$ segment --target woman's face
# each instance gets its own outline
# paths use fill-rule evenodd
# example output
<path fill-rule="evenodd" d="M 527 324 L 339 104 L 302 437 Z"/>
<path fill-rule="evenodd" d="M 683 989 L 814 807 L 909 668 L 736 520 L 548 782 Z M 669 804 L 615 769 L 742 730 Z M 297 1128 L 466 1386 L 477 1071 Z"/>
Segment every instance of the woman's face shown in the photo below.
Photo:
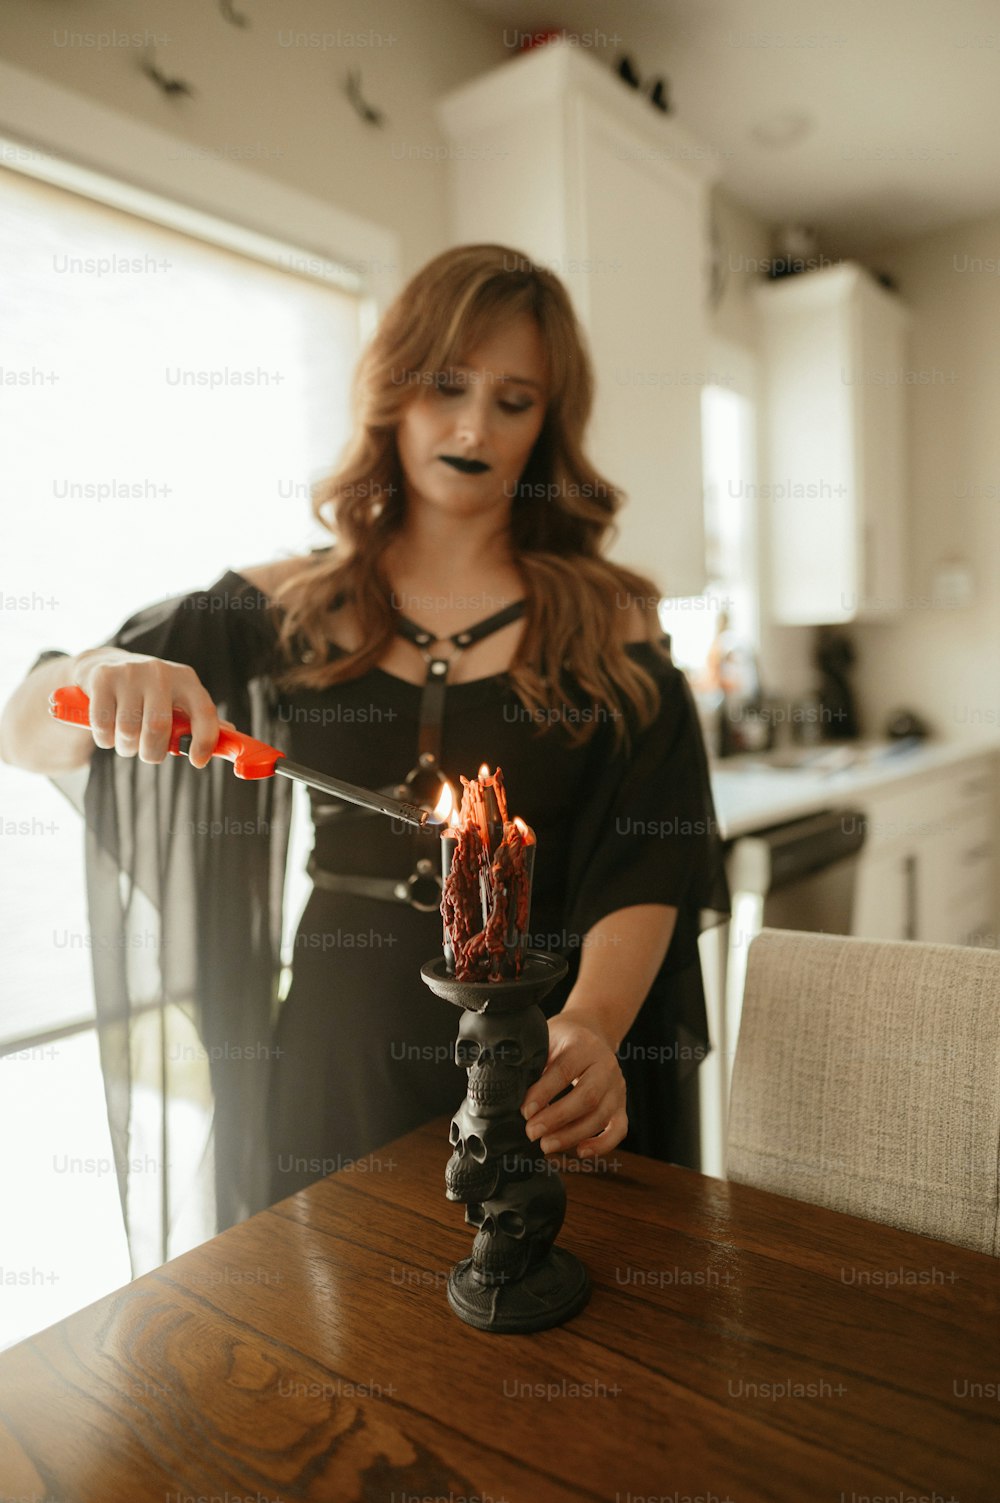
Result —
<path fill-rule="evenodd" d="M 547 399 L 547 363 L 539 329 L 533 317 L 521 315 L 490 335 L 462 361 L 437 374 L 435 383 L 426 382 L 404 411 L 397 428 L 397 445 L 406 485 L 406 509 L 428 507 L 459 520 L 493 511 L 501 524 L 507 520 L 517 484 L 544 422 Z M 448 460 L 472 461 L 488 467 L 464 470 Z"/>

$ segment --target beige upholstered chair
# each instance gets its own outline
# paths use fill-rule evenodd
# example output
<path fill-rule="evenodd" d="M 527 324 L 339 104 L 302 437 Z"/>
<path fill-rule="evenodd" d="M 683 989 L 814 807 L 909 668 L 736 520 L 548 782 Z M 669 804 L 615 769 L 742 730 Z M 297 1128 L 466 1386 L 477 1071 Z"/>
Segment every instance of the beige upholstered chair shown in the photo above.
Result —
<path fill-rule="evenodd" d="M 996 1255 L 1000 1253 L 1000 955 L 998 951 L 914 942 L 891 942 L 764 928 L 749 945 L 741 1026 L 734 1064 L 728 1135 L 728 1178 Z"/>

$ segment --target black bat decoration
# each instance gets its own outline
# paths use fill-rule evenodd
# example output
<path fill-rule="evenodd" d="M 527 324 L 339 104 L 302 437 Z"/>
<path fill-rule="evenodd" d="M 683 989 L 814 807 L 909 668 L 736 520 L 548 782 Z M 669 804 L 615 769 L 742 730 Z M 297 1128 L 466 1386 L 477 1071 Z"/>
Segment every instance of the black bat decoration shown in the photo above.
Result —
<path fill-rule="evenodd" d="M 659 77 L 654 80 L 649 96 L 651 103 L 663 113 L 670 113 L 670 106 L 667 91 L 666 81 L 663 77 Z"/>
<path fill-rule="evenodd" d="M 640 86 L 640 79 L 633 67 L 631 61 L 627 56 L 623 56 L 618 63 L 616 71 L 623 81 L 633 88 L 637 90 Z"/>
<path fill-rule="evenodd" d="M 168 78 L 150 59 L 142 59 L 141 67 L 146 76 L 156 83 L 166 95 L 171 96 L 181 95 L 193 97 L 196 91 L 185 81 L 179 78 Z"/>
<path fill-rule="evenodd" d="M 644 84 L 628 56 L 621 56 L 614 71 L 629 87 L 646 93 L 652 105 L 663 113 L 669 114 L 671 110 L 668 93 L 668 82 L 663 76 L 659 76 Z"/>
<path fill-rule="evenodd" d="M 248 27 L 250 23 L 248 17 L 244 14 L 235 11 L 232 4 L 232 0 L 219 0 L 219 6 L 221 13 L 226 20 L 232 24 L 239 27 Z"/>
<path fill-rule="evenodd" d="M 379 127 L 385 124 L 385 116 L 383 112 L 367 103 L 361 93 L 361 77 L 359 69 L 353 69 L 348 73 L 345 88 L 345 92 L 359 115 L 366 123 Z"/>

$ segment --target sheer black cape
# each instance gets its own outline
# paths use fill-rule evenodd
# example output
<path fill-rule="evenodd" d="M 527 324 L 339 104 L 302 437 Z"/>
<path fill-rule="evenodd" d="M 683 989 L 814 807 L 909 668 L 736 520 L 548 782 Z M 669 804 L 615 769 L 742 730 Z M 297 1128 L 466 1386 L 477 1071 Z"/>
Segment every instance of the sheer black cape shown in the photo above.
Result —
<path fill-rule="evenodd" d="M 89 768 L 52 779 L 85 816 L 87 885 L 99 1041 L 114 1155 L 135 1274 L 255 1212 L 268 1203 L 266 1128 L 270 1049 L 280 1005 L 282 915 L 291 810 L 291 786 L 283 777 L 241 783 L 225 761 L 196 771 L 180 756 L 155 767 L 96 749 Z M 696 1130 L 677 1108 L 709 1043 L 697 936 L 731 912 L 722 847 L 696 707 L 684 673 L 644 643 L 628 649 L 657 679 L 662 702 L 655 722 L 635 736 L 629 752 L 613 750 L 609 727 L 597 732 L 589 749 L 586 787 L 567 837 L 565 898 L 558 935 L 583 935 L 606 914 L 637 903 L 667 903 L 679 911 L 665 961 L 619 1053 L 629 1092 L 630 1130 L 626 1148 L 692 1163 Z M 289 752 L 290 722 L 275 684 L 275 608 L 243 577 L 229 570 L 213 586 L 139 610 L 108 640 L 125 649 L 192 665 L 224 718 L 253 736 Z M 170 1098 L 186 1091 L 204 1113 L 203 1137 L 181 1139 L 171 1123 Z M 135 1155 L 138 1142 L 154 1144 L 165 1166 L 155 1196 L 137 1182 Z M 563 1000 L 579 968 L 579 947 L 569 946 Z M 401 777 L 416 758 L 410 746 L 401 750 Z"/>

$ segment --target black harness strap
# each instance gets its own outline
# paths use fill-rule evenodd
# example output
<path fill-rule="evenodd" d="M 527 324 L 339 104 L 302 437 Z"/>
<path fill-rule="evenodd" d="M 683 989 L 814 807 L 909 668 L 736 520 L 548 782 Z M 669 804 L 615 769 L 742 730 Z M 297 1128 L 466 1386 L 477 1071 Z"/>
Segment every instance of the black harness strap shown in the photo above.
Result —
<path fill-rule="evenodd" d="M 397 613 L 397 631 L 419 648 L 428 667 L 420 705 L 418 752 L 422 766 L 437 764 L 440 759 L 442 727 L 447 677 L 451 665 L 458 653 L 523 616 L 528 608 L 524 599 L 514 602 L 480 622 L 446 638 L 434 638 L 432 634 L 401 613 Z M 430 650 L 435 641 L 446 641 L 452 644 L 452 652 L 443 658 Z"/>
<path fill-rule="evenodd" d="M 429 795 L 431 804 L 435 801 L 442 779 L 440 764 L 441 740 L 447 679 L 450 667 L 458 653 L 523 616 L 527 609 L 527 601 L 523 599 L 514 602 L 487 618 L 446 638 L 435 638 L 433 634 L 400 612 L 396 613 L 397 632 L 418 647 L 428 667 L 420 702 L 418 740 L 418 762 L 406 781 L 379 791 L 423 803 Z M 335 819 L 369 817 L 370 811 L 340 803 L 319 804 L 313 801 L 313 818 L 315 823 L 326 823 Z M 443 641 L 451 643 L 452 650 L 446 657 L 432 651 L 432 646 Z"/>

